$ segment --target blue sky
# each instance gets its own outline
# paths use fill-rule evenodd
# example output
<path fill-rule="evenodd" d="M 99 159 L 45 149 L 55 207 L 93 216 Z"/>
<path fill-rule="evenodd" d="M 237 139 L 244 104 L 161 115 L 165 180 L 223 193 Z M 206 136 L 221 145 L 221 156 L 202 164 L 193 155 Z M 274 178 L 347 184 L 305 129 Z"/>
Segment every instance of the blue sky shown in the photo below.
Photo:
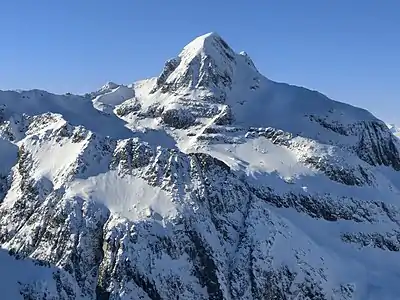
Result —
<path fill-rule="evenodd" d="M 0 12 L 0 89 L 24 89 L 39 88 L 58 93 L 70 92 L 79 93 L 95 90 L 108 80 L 120 83 L 130 83 L 136 80 L 157 75 L 161 70 L 166 59 L 176 56 L 185 45 L 197 36 L 215 30 L 237 51 L 245 50 L 253 59 L 260 71 L 270 79 L 292 83 L 321 91 L 331 98 L 367 108 L 379 117 L 391 122 L 400 123 L 400 0 L 377 1 L 373 0 L 338 0 L 332 1 L 310 0 L 255 1 L 219 0 L 187 1 L 181 0 L 70 0 L 66 1 L 46 0 L 3 0 Z"/>

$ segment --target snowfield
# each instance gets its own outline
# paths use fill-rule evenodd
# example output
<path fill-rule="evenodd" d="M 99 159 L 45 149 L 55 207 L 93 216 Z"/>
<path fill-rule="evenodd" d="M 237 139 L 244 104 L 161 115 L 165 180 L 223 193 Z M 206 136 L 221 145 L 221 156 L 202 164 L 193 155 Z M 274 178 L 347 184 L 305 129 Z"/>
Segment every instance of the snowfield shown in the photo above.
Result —
<path fill-rule="evenodd" d="M 111 171 L 105 174 L 100 174 L 94 177 L 91 177 L 85 180 L 78 180 L 71 185 L 66 192 L 66 197 L 71 197 L 78 196 L 87 201 L 91 200 L 105 205 L 111 212 L 132 221 L 137 221 L 151 217 L 160 222 L 165 219 L 172 218 L 177 214 L 177 210 L 170 196 L 165 192 L 159 188 L 150 186 L 146 181 L 140 178 L 120 178 L 115 171 Z"/>
<path fill-rule="evenodd" d="M 318 92 L 270 80 L 260 74 L 247 52 L 237 53 L 215 32 L 194 39 L 174 58 L 167 61 L 159 76 L 125 85 L 108 82 L 98 90 L 86 95 L 56 95 L 43 91 L 0 91 L 0 286 L 4 299 L 104 299 L 108 300 L 147 299 L 248 299 L 337 300 L 400 299 L 400 140 L 395 137 L 396 128 L 381 121 L 366 110 L 333 100 Z"/>

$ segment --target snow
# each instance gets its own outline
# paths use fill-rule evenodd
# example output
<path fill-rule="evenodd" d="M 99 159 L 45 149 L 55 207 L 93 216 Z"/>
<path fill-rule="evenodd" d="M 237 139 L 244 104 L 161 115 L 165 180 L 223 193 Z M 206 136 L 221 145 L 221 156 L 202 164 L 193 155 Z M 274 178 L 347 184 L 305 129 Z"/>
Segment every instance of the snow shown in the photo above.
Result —
<path fill-rule="evenodd" d="M 391 132 L 396 136 L 400 138 L 400 128 L 398 127 L 394 124 L 387 124 L 388 127 Z"/>
<path fill-rule="evenodd" d="M 124 86 L 120 86 L 112 85 L 108 84 L 100 90 L 102 92 L 98 96 L 93 99 L 93 106 L 97 109 L 101 111 L 108 112 L 112 111 L 114 107 L 133 97 L 134 97 L 134 90 L 128 87 Z"/>
<path fill-rule="evenodd" d="M 394 252 L 390 252 L 383 254 L 383 250 L 372 248 L 366 248 L 360 249 L 354 245 L 343 242 L 340 238 L 341 234 L 345 232 L 375 231 L 377 226 L 369 224 L 356 224 L 351 221 L 341 221 L 331 222 L 323 220 L 318 220 L 298 213 L 292 209 L 271 209 L 289 225 L 290 239 L 283 243 L 291 245 L 298 245 L 305 251 L 310 251 L 310 255 L 307 256 L 306 262 L 312 264 L 312 260 L 321 260 L 318 255 L 315 256 L 312 254 L 316 247 L 319 253 L 323 253 L 324 267 L 328 267 L 330 276 L 334 276 L 328 284 L 332 284 L 335 280 L 341 283 L 350 282 L 356 286 L 356 292 L 355 299 L 363 299 L 367 300 L 382 299 L 396 299 L 400 291 L 400 287 L 396 282 L 399 277 L 400 262 L 398 258 L 398 253 Z M 287 255 L 287 251 L 280 251 L 286 248 L 284 244 L 282 247 L 277 246 L 277 250 L 274 254 L 275 262 L 278 264 L 280 259 L 291 259 L 293 255 Z M 301 240 L 305 236 L 309 237 L 309 240 Z M 362 227 L 368 228 L 363 230 Z"/>
<path fill-rule="evenodd" d="M 298 177 L 304 175 L 315 175 L 315 171 L 311 170 L 298 162 L 296 157 L 291 151 L 284 147 L 275 144 L 263 137 L 258 137 L 241 144 L 217 144 L 208 146 L 208 153 L 223 161 L 232 168 L 237 170 L 242 169 L 250 176 L 255 173 L 272 173 L 276 172 L 281 178 L 291 177 Z"/>
<path fill-rule="evenodd" d="M 17 158 L 18 148 L 12 143 L 0 137 L 0 162 L 1 160 L 0 169 L 0 176 L 8 173 L 12 167 L 13 166 L 15 165 Z"/>
<path fill-rule="evenodd" d="M 73 182 L 66 192 L 66 197 L 72 197 L 77 196 L 89 201 L 94 201 L 100 203 L 108 208 L 111 212 L 119 215 L 132 221 L 137 221 L 146 218 L 151 218 L 162 222 L 166 222 L 176 216 L 178 212 L 177 206 L 172 200 L 171 196 L 164 191 L 157 187 L 150 186 L 147 182 L 140 178 L 130 177 L 120 177 L 116 171 L 111 171 L 83 180 L 77 180 Z"/>
<path fill-rule="evenodd" d="M 332 100 L 317 92 L 282 83 L 273 82 L 259 73 L 247 52 L 234 53 L 215 32 L 197 38 L 185 47 L 176 60 L 177 64 L 163 82 L 155 78 L 139 81 L 127 86 L 109 82 L 88 97 L 55 95 L 42 91 L 0 92 L 0 117 L 15 135 L 15 140 L 9 140 L 0 127 L 0 176 L 11 175 L 12 184 L 0 208 L 0 234 L 15 234 L 10 243 L 2 245 L 34 246 L 40 228 L 46 229 L 50 220 L 35 221 L 22 200 L 22 175 L 29 177 L 39 190 L 40 209 L 32 208 L 37 215 L 48 208 L 52 214 L 58 210 L 68 215 L 66 225 L 61 220 L 56 229 L 68 236 L 69 229 L 77 230 L 70 236 L 83 233 L 80 218 L 87 218 L 94 224 L 100 224 L 100 236 L 114 237 L 112 249 L 106 249 L 108 240 L 101 241 L 110 262 L 104 258 L 105 269 L 119 268 L 125 264 L 140 261 L 132 269 L 142 271 L 144 279 L 162 287 L 168 275 L 182 277 L 183 291 L 190 300 L 191 290 L 206 297 L 206 288 L 199 285 L 193 271 L 196 262 L 177 246 L 189 242 L 186 230 L 196 230 L 219 269 L 217 276 L 225 293 L 224 272 L 231 272 L 227 265 L 231 258 L 247 259 L 246 248 L 252 247 L 254 271 L 262 282 L 262 274 L 286 265 L 297 273 L 296 282 L 301 283 L 309 275 L 321 285 L 327 297 L 334 297 L 333 290 L 342 284 L 355 284 L 355 299 L 396 299 L 400 291 L 398 286 L 400 263 L 397 252 L 380 249 L 368 244 L 345 243 L 340 237 L 345 233 L 385 233 L 398 232 L 398 200 L 400 196 L 400 173 L 391 166 L 373 166 L 362 160 L 354 151 L 361 137 L 360 124 L 379 121 L 368 111 Z M 0 250 L 0 265 L 10 267 L 10 275 L 0 272 L 4 299 L 20 299 L 16 282 L 40 281 L 44 286 L 52 268 L 39 268 L 29 261 L 16 261 Z M 266 189 L 274 197 L 304 197 L 312 205 L 331 205 L 344 210 L 351 206 L 355 219 L 327 221 L 322 217 L 312 217 L 310 212 L 273 206 L 273 200 L 259 197 Z M 350 170 L 353 176 L 360 176 L 360 168 L 372 176 L 371 182 L 352 185 L 332 180 L 324 171 L 307 162 L 307 158 L 326 161 L 326 165 Z M 136 143 L 147 142 L 158 156 L 148 165 L 132 170 L 130 148 L 115 148 L 119 145 L 127 146 L 134 136 Z M 195 164 L 187 154 L 195 152 L 207 153 L 229 166 L 229 174 L 212 173 L 220 167 L 188 166 L 189 162 Z M 75 203 L 105 207 L 111 214 L 104 224 Z M 121 294 L 144 296 L 145 292 L 137 289 L 125 277 L 121 282 Z M 20 171 L 17 162 L 18 146 L 27 153 L 25 170 Z M 117 159 L 125 160 L 129 172 L 123 173 L 110 166 Z M 136 108 L 123 115 L 118 115 L 118 107 L 137 103 Z M 157 251 L 164 237 L 169 237 L 168 251 Z M 182 223 L 173 223 L 182 216 L 189 229 L 181 230 Z M 65 127 L 72 133 L 79 132 L 78 138 L 60 132 Z M 281 141 L 266 134 L 269 129 L 281 137 Z M 367 210 L 367 217 L 357 219 L 359 210 Z M 140 242 L 130 242 L 134 234 L 142 236 Z M 249 240 L 250 245 L 240 245 L 242 235 Z M 60 249 L 48 248 L 46 255 L 51 256 L 54 251 L 64 251 Z M 86 246 L 84 251 L 92 251 L 90 237 Z M 224 123 L 220 120 L 231 113 L 233 117 Z M 89 236 L 94 233 L 86 228 L 82 235 Z M 389 128 L 394 134 L 400 130 L 389 124 Z M 135 290 L 130 294 L 122 288 L 127 286 Z M 149 271 L 143 261 L 151 261 Z M 45 187 L 53 198 L 46 198 Z M 170 248 L 176 250 L 175 256 L 169 254 Z M 157 183 L 148 179 L 154 175 Z M 26 238 L 23 232 L 33 232 Z M 242 262 L 244 273 L 248 265 Z M 17 210 L 13 205 L 20 199 Z M 181 120 L 184 126 L 175 126 Z M 115 264 L 115 259 L 125 259 Z M 116 149 L 121 156 L 116 158 Z"/>
<path fill-rule="evenodd" d="M 75 143 L 68 139 L 59 140 L 53 139 L 41 140 L 37 135 L 33 135 L 24 140 L 23 146 L 24 145 L 32 156 L 33 163 L 32 168 L 32 177 L 37 180 L 43 177 L 51 181 L 57 187 L 57 182 L 63 175 L 68 173 L 78 156 L 83 150 L 86 141 L 85 140 L 79 143 Z M 57 124 L 60 126 L 66 123 L 62 121 Z"/>
<path fill-rule="evenodd" d="M 1 299 L 23 300 L 24 299 L 20 292 L 21 287 L 25 284 L 30 284 L 34 283 L 39 290 L 46 291 L 49 297 L 57 295 L 55 284 L 53 280 L 53 276 L 54 268 L 44 268 L 35 265 L 33 261 L 28 259 L 26 260 L 16 259 L 8 254 L 7 250 L 0 248 L 0 263 L 2 270 L 0 273 L 0 279 Z"/>
<path fill-rule="evenodd" d="M 59 114 L 69 123 L 76 126 L 82 125 L 87 129 L 105 136 L 111 136 L 117 138 L 126 138 L 132 136 L 132 131 L 126 128 L 126 122 L 114 116 L 104 114 L 95 108 L 91 99 L 80 96 L 73 95 L 69 96 L 63 95 L 55 95 L 44 91 L 36 90 L 30 91 L 15 92 L 9 91 L 0 91 L 1 95 L 0 101 L 6 106 L 5 115 L 5 119 L 23 114 L 32 116 L 49 113 Z"/>
<path fill-rule="evenodd" d="M 216 66 L 219 68 L 223 68 L 228 66 L 228 62 L 224 61 L 221 55 L 221 44 L 222 39 L 216 32 L 211 32 L 198 37 L 184 47 L 182 51 L 179 55 L 181 61 L 180 68 L 186 68 L 188 63 L 192 61 L 195 57 L 199 55 L 204 56 L 216 57 L 221 59 L 216 61 L 218 65 Z M 234 55 L 233 51 L 230 49 L 225 49 L 229 54 Z M 179 71 L 175 73 L 179 73 Z"/>

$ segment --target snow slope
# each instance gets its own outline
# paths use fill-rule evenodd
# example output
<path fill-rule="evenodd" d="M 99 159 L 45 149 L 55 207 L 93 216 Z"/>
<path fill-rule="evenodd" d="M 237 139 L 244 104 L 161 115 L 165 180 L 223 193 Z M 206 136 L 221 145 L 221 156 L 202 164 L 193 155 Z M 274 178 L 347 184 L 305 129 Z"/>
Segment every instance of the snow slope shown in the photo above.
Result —
<path fill-rule="evenodd" d="M 3 271 L 0 274 L 2 298 L 4 299 L 23 300 L 30 295 L 39 299 L 46 299 L 43 297 L 57 297 L 57 291 L 55 287 L 55 281 L 53 278 L 53 272 L 58 271 L 54 268 L 44 268 L 32 260 L 18 260 L 9 255 L 6 250 L 0 249 L 0 262 Z M 34 286 L 38 290 L 46 292 L 44 293 L 36 293 L 31 290 L 30 286 Z"/>
<path fill-rule="evenodd" d="M 147 182 L 139 178 L 120 178 L 114 170 L 109 172 L 92 177 L 85 180 L 78 180 L 67 190 L 66 195 L 68 197 L 78 196 L 86 200 L 93 200 L 102 204 L 109 208 L 111 212 L 133 221 L 137 221 L 147 217 L 155 217 L 157 221 L 161 221 L 165 218 L 173 218 L 177 212 L 175 205 L 169 195 L 159 188 L 150 186 Z"/>
<path fill-rule="evenodd" d="M 42 91 L 0 92 L 0 262 L 13 272 L 0 271 L 0 286 L 9 299 L 328 299 L 399 299 L 400 239 L 400 142 L 384 123 L 365 110 L 332 100 L 316 91 L 273 81 L 260 74 L 248 54 L 234 52 L 219 35 L 212 33 L 195 38 L 177 56 L 167 61 L 160 75 L 125 86 L 110 82 L 87 96 L 55 95 Z"/>

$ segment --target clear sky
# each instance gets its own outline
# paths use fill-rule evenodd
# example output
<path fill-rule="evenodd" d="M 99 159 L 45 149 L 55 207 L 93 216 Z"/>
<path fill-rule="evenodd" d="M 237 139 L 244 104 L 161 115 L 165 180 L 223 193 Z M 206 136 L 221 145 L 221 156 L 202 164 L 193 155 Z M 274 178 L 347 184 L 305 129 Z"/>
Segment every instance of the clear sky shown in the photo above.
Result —
<path fill-rule="evenodd" d="M 400 124 L 400 0 L 300 0 L 255 0 L 251 1 L 225 0 L 117 0 L 113 1 L 97 0 L 2 0 L 0 12 L 0 89 L 24 89 L 39 88 L 58 93 L 82 93 L 95 90 L 108 81 L 127 84 L 139 79 L 158 75 L 166 59 L 176 56 L 185 45 L 197 36 L 212 31 L 218 32 L 236 51 L 245 50 L 251 56 L 259 70 L 270 79 L 304 86 L 321 91 L 331 98 L 367 108 L 379 117 Z"/>

